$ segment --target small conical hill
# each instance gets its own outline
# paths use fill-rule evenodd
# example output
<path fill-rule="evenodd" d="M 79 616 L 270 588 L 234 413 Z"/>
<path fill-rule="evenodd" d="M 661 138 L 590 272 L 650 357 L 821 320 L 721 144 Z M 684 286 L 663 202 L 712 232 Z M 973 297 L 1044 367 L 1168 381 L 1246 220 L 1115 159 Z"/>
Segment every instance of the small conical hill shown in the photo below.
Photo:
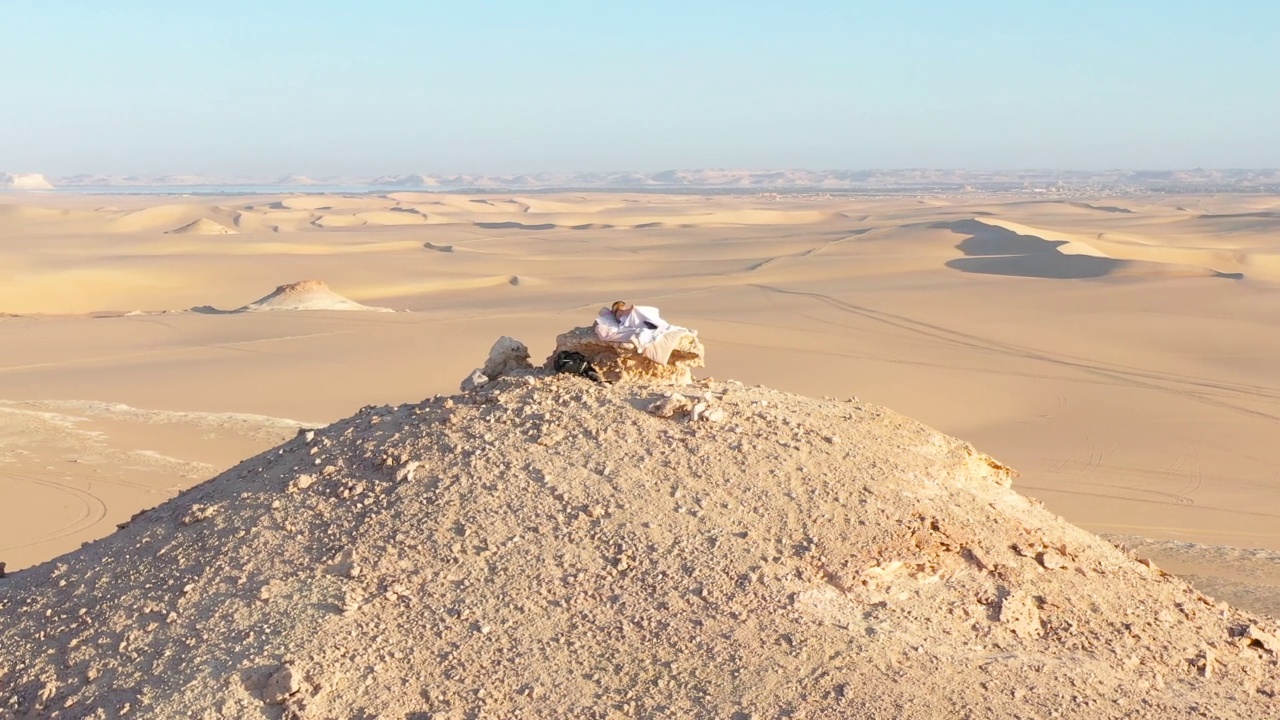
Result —
<path fill-rule="evenodd" d="M 349 299 L 332 290 L 325 282 L 317 280 L 305 280 L 278 286 L 274 291 L 254 302 L 237 309 L 232 312 L 245 313 L 251 312 L 321 310 L 391 312 L 390 308 L 367 306 Z"/>

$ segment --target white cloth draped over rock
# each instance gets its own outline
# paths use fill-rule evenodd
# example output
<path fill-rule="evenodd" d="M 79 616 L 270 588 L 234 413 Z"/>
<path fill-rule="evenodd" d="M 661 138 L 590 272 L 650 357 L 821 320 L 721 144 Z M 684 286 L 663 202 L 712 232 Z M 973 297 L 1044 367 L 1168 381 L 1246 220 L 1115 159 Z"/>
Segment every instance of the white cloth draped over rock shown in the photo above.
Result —
<path fill-rule="evenodd" d="M 631 345 L 647 358 L 658 364 L 667 364 L 671 355 L 685 335 L 697 337 L 696 331 L 670 324 L 661 318 L 657 308 L 648 306 L 634 306 L 618 320 L 609 308 L 602 309 L 595 322 L 596 336 L 603 341 Z"/>

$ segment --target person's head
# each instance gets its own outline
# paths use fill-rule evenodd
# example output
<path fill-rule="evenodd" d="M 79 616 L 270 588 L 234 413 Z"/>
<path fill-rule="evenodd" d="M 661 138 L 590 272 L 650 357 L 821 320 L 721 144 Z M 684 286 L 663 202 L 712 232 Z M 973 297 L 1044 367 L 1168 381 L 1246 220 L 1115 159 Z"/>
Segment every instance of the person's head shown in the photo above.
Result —
<path fill-rule="evenodd" d="M 614 302 L 611 307 L 612 314 L 616 319 L 620 320 L 623 315 L 631 310 L 632 306 L 624 301 L 619 300 Z"/>

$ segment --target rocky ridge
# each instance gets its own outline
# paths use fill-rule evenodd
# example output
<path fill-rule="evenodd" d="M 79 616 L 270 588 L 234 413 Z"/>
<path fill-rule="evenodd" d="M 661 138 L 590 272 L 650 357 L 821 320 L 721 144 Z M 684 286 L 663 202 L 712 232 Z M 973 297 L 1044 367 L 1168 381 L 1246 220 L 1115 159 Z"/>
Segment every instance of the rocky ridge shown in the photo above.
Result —
<path fill-rule="evenodd" d="M 1258 718 L 1280 714 L 1280 669 L 1275 622 L 1231 607 L 1065 521 L 1010 488 L 1014 472 L 969 445 L 883 408 L 853 400 L 812 399 L 732 382 L 594 384 L 584 378 L 523 369 L 462 394 L 393 407 L 374 407 L 261 454 L 135 519 L 103 541 L 0 581 L 0 717 L 387 718 L 541 717 Z"/>

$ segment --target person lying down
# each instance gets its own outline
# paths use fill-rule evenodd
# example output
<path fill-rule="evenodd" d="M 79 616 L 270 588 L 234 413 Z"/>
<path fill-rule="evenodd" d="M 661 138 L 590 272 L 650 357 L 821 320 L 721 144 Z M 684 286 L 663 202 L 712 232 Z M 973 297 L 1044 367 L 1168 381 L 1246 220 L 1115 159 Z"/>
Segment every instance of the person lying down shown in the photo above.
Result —
<path fill-rule="evenodd" d="M 696 331 L 669 323 L 662 319 L 656 307 L 632 305 L 623 301 L 616 301 L 608 308 L 602 308 L 594 324 L 596 335 L 603 341 L 631 345 L 639 352 L 652 361 L 661 364 L 667 364 L 671 354 L 685 336 L 697 337 Z"/>

